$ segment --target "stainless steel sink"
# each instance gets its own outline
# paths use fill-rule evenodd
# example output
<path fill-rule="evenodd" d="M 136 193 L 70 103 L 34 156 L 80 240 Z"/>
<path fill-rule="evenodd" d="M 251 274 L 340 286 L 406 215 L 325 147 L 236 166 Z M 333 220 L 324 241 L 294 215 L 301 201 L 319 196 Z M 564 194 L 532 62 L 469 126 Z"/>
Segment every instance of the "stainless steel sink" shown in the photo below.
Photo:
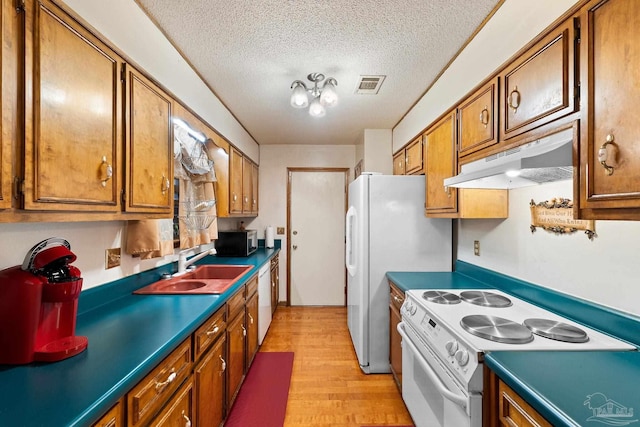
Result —
<path fill-rule="evenodd" d="M 244 274 L 250 270 L 253 266 L 249 265 L 202 265 L 193 270 L 182 275 L 168 279 L 161 280 L 134 291 L 134 294 L 219 294 L 223 293 L 239 280 Z"/>

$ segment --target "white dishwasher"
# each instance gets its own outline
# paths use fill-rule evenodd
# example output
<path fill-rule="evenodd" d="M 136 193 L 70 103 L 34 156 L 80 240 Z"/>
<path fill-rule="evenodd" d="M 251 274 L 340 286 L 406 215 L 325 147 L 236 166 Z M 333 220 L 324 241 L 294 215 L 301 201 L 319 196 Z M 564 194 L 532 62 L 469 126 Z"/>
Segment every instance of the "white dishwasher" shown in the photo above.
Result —
<path fill-rule="evenodd" d="M 270 263 L 266 263 L 259 271 L 258 286 L 258 304 L 259 308 L 258 315 L 258 341 L 261 345 L 266 334 L 272 318 L 271 301 L 271 286 Z"/>

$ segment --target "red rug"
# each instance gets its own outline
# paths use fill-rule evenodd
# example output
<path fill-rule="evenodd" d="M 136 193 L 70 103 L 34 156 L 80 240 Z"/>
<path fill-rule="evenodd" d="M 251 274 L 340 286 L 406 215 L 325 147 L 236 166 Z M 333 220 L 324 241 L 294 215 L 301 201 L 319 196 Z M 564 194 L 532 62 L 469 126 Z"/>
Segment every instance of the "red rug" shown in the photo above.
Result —
<path fill-rule="evenodd" d="M 294 352 L 258 352 L 255 357 L 238 395 L 224 424 L 225 427 L 282 427 L 284 422 L 294 356 Z"/>

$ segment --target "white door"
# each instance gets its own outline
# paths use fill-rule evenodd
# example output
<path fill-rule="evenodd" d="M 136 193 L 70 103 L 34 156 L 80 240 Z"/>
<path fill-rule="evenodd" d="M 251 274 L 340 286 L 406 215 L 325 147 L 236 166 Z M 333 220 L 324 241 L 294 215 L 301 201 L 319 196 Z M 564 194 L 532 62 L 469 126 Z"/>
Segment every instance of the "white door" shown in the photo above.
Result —
<path fill-rule="evenodd" d="M 345 304 L 345 214 L 347 174 L 343 171 L 309 170 L 289 170 L 290 200 L 289 252 L 291 269 L 290 286 L 290 305 L 312 305 L 317 306 Z"/>

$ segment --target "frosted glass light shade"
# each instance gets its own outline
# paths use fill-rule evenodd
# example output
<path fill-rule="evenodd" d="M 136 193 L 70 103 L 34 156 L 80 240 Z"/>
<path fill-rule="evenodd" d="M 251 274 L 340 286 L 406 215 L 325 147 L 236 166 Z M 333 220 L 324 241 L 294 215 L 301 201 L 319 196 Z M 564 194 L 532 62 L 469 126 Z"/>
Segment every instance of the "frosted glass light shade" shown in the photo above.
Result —
<path fill-rule="evenodd" d="M 333 106 L 337 104 L 338 98 L 336 90 L 331 78 L 324 86 L 320 97 L 320 101 L 323 105 L 328 106 Z"/>
<path fill-rule="evenodd" d="M 308 107 L 309 103 L 306 89 L 299 83 L 293 90 L 291 97 L 290 104 L 295 108 L 303 108 Z"/>
<path fill-rule="evenodd" d="M 309 114 L 313 117 L 322 117 L 325 115 L 326 111 L 324 107 L 321 103 L 319 97 L 315 97 L 312 101 L 309 107 Z"/>

